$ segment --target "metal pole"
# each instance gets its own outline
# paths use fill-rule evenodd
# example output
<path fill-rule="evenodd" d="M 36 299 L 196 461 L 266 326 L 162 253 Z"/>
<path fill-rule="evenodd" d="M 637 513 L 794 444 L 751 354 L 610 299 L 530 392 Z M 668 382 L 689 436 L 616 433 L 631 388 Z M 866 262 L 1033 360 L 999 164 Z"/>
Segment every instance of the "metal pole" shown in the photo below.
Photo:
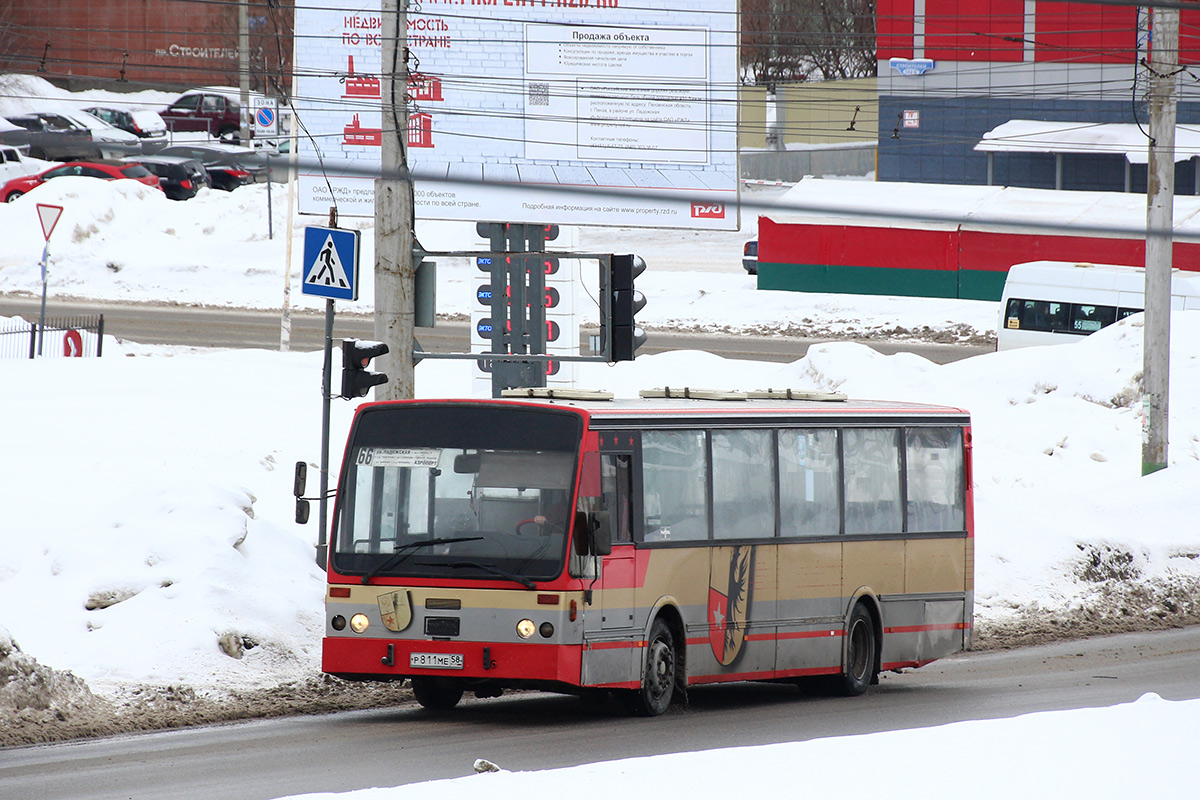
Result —
<path fill-rule="evenodd" d="M 273 220 L 272 197 L 272 191 L 271 187 L 272 181 L 272 169 L 271 165 L 272 161 L 270 154 L 266 157 L 267 171 L 267 185 L 268 223 L 268 236 L 269 240 L 273 240 Z"/>
<path fill-rule="evenodd" d="M 334 324 L 334 303 L 332 299 L 326 299 L 324 356 L 322 378 L 322 414 L 319 513 L 319 530 L 316 551 L 317 564 L 323 568 L 327 565 L 328 550 L 327 527 L 327 498 L 329 483 L 329 457 L 330 415 L 332 376 L 332 340 Z"/>
<path fill-rule="evenodd" d="M 238 5 L 238 18 L 239 32 L 238 36 L 239 90 L 241 108 L 239 116 L 239 132 L 240 142 L 244 145 L 248 145 L 251 137 L 249 119 L 250 69 L 249 62 L 249 37 L 248 6 L 249 0 L 239 0 Z"/>
<path fill-rule="evenodd" d="M 289 127 L 288 179 L 285 257 L 285 281 L 283 303 L 281 318 L 280 347 L 281 352 L 287 352 L 290 348 L 291 326 L 290 289 L 295 209 L 296 205 L 294 196 L 296 175 L 297 143 L 297 133 L 298 125 L 295 117 L 294 96 L 294 85 L 288 95 L 291 112 Z M 296 41 L 294 37 L 293 46 L 292 63 L 296 64 Z"/>
<path fill-rule="evenodd" d="M 48 242 L 48 239 L 43 250 L 41 265 L 42 290 L 37 343 L 37 355 L 42 356 L 42 347 L 45 324 L 47 289 Z"/>
<path fill-rule="evenodd" d="M 294 226 L 294 191 L 295 171 L 294 164 L 290 164 L 288 176 L 288 191 L 286 228 L 284 290 L 281 314 L 280 347 L 280 352 L 286 352 L 290 350 L 291 325 L 290 289 Z M 293 149 L 288 161 L 294 160 L 294 149 L 295 143 L 293 138 Z"/>
<path fill-rule="evenodd" d="M 401 177 L 380 179 L 376 182 L 375 205 L 375 302 L 374 327 L 376 339 L 389 345 L 389 352 L 378 359 L 390 381 L 375 388 L 375 400 L 410 399 L 414 397 L 414 311 L 415 273 L 413 261 L 413 186 L 407 171 L 407 95 L 408 77 L 406 44 L 407 0 L 382 0 L 381 45 L 382 49 L 381 84 L 383 131 L 381 162 L 384 175 Z"/>
<path fill-rule="evenodd" d="M 1152 13 L 1152 35 L 1149 65 L 1150 89 L 1145 296 L 1144 359 L 1142 386 L 1143 426 L 1142 474 L 1146 475 L 1168 467 L 1168 421 L 1170 310 L 1175 152 L 1176 94 L 1179 24 L 1179 9 L 1153 8 Z"/>

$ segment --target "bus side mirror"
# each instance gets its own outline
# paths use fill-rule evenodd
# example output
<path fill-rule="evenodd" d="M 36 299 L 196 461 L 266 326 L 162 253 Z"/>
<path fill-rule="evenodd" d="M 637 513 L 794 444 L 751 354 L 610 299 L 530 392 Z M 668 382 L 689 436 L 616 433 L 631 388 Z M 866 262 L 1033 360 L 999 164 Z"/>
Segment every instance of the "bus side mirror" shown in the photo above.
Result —
<path fill-rule="evenodd" d="M 453 471 L 458 474 L 476 474 L 480 472 L 481 466 L 481 456 L 477 453 L 466 453 L 455 456 L 453 464 Z"/>
<path fill-rule="evenodd" d="M 607 512 L 587 512 L 577 511 L 575 515 L 574 530 L 574 545 L 576 554 L 582 557 L 590 555 L 601 556 L 610 554 L 612 545 L 609 521 Z"/>
<path fill-rule="evenodd" d="M 306 524 L 310 516 L 310 505 L 308 500 L 303 499 L 306 486 L 307 464 L 303 461 L 297 461 L 295 467 L 293 492 L 296 499 L 295 514 L 295 523 L 300 524 Z"/>
<path fill-rule="evenodd" d="M 609 555 L 612 550 L 612 538 L 609 511 L 597 511 L 592 514 L 594 522 L 591 529 L 591 549 L 593 554 L 600 556 Z"/>

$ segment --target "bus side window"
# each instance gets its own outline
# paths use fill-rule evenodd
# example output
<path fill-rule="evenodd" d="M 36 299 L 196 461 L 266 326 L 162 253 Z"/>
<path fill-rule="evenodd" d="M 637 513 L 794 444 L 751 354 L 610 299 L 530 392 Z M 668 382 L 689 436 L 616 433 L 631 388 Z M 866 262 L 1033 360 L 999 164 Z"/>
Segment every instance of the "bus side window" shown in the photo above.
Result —
<path fill-rule="evenodd" d="M 644 535 L 646 541 L 704 540 L 708 538 L 708 458 L 705 432 L 697 430 L 644 431 L 642 438 L 642 464 Z"/>
<path fill-rule="evenodd" d="M 1110 306 L 1071 304 L 1071 321 L 1070 330 L 1075 333 L 1090 334 L 1115 322 L 1116 318 L 1116 309 Z"/>
<path fill-rule="evenodd" d="M 1020 318 L 1020 300 L 1011 297 L 1007 302 L 1004 315 L 1005 323 L 1005 327 L 1011 329 L 1018 329 L 1021 327 Z"/>
<path fill-rule="evenodd" d="M 603 508 L 609 515 L 613 544 L 632 543 L 632 481 L 631 458 L 630 454 L 604 454 L 601 459 L 602 502 Z"/>
<path fill-rule="evenodd" d="M 868 533 L 897 533 L 903 530 L 903 511 L 901 505 L 901 488 L 899 428 L 846 428 L 844 432 L 845 532 L 849 534 Z"/>
<path fill-rule="evenodd" d="M 963 455 L 962 430 L 958 428 L 910 428 L 906 430 L 907 510 L 907 531 L 912 532 L 947 532 L 965 530 L 965 477 Z"/>
<path fill-rule="evenodd" d="M 713 536 L 718 539 L 745 538 L 772 538 L 775 534 L 775 473 L 773 437 L 769 431 L 737 430 L 716 430 L 711 432 L 713 480 L 712 484 Z"/>
<path fill-rule="evenodd" d="M 840 533 L 842 480 L 839 459 L 838 431 L 834 429 L 795 430 L 780 430 L 778 442 L 781 536 L 836 535 Z"/>
<path fill-rule="evenodd" d="M 1068 330 L 1069 309 L 1067 304 L 1054 302 L 1038 304 L 1045 307 L 1044 320 L 1039 329 L 1053 331 L 1064 331 Z"/>

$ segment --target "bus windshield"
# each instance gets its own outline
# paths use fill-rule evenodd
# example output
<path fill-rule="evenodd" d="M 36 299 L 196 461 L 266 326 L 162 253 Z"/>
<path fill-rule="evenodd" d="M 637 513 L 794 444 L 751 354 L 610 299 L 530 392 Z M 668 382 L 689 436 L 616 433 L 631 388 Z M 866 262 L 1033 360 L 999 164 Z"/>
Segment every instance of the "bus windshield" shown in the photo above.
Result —
<path fill-rule="evenodd" d="M 577 418 L 551 414 L 549 420 L 539 420 L 540 433 L 517 438 L 515 420 L 496 419 L 490 424 L 456 424 L 456 408 L 443 406 L 440 413 L 423 407 L 396 407 L 366 413 L 356 429 L 344 469 L 332 558 L 335 570 L 347 574 L 458 579 L 511 580 L 530 587 L 533 580 L 551 580 L 563 571 L 579 438 Z"/>

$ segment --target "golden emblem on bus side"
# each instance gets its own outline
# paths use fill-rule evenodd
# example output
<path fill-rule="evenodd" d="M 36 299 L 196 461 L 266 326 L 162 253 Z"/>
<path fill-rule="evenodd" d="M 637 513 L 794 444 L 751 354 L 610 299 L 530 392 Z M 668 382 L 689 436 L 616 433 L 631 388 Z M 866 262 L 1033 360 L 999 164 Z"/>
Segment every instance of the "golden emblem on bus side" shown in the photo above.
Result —
<path fill-rule="evenodd" d="M 408 590 L 400 590 L 380 595 L 377 600 L 383 624 L 390 631 L 399 632 L 408 627 L 412 619 L 411 603 Z"/>
<path fill-rule="evenodd" d="M 708 621 L 710 645 L 717 660 L 723 666 L 733 665 L 741 652 L 745 636 L 746 621 L 752 585 L 753 549 L 750 545 L 713 548 L 710 572 L 710 589 L 708 605 Z"/>

